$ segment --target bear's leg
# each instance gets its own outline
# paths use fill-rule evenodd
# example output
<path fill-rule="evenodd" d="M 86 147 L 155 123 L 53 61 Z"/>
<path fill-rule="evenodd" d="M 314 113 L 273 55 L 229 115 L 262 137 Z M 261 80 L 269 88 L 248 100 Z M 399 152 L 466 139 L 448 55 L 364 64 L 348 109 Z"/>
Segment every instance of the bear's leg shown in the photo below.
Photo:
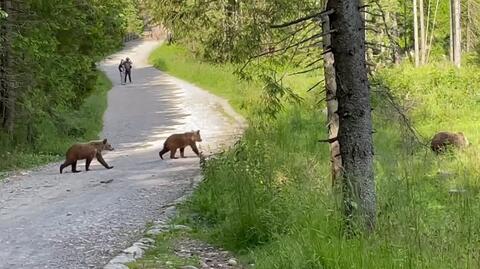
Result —
<path fill-rule="evenodd" d="M 195 154 L 200 157 L 200 152 L 199 154 L 198 148 L 197 148 L 195 143 L 193 143 L 190 145 Z"/>
<path fill-rule="evenodd" d="M 165 145 L 164 147 L 159 153 L 160 158 L 163 160 L 163 155 L 169 151 L 169 150 Z"/>
<path fill-rule="evenodd" d="M 94 158 L 87 158 L 86 161 L 86 166 L 85 164 L 86 170 L 87 171 L 91 170 L 89 168 L 89 167 L 93 159 Z"/>
<path fill-rule="evenodd" d="M 72 164 L 72 171 L 73 173 L 77 173 L 81 171 L 80 170 L 76 170 L 77 161 L 74 161 Z"/>
<path fill-rule="evenodd" d="M 175 156 L 177 149 L 178 148 L 172 148 L 170 152 L 170 158 L 173 159 L 177 159 L 177 157 L 175 157 Z"/>
<path fill-rule="evenodd" d="M 113 167 L 114 166 L 109 166 L 105 161 L 102 156 L 101 153 L 97 153 L 96 156 L 97 160 L 107 169 L 112 169 Z"/>
<path fill-rule="evenodd" d="M 64 173 L 63 172 L 63 169 L 67 167 L 72 164 L 72 162 L 68 160 L 66 160 L 60 167 L 60 174 Z"/>
<path fill-rule="evenodd" d="M 186 158 L 184 155 L 184 153 L 185 147 L 181 147 L 183 148 L 180 148 L 180 154 L 181 158 Z"/>

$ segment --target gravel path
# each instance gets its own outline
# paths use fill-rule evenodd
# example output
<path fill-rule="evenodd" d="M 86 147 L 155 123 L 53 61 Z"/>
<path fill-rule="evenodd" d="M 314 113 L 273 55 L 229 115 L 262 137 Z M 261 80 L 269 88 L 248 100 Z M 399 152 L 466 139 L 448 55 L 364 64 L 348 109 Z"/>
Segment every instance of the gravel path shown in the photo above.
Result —
<path fill-rule="evenodd" d="M 136 41 L 128 44 L 124 50 L 106 59 L 99 65 L 115 84 L 108 97 L 109 106 L 104 116 L 104 127 L 102 136 L 107 137 L 116 150 L 105 155 L 106 162 L 116 168 L 107 171 L 96 161 L 92 162 L 91 171 L 72 174 L 69 167 L 62 176 L 58 172 L 59 162 L 9 178 L 0 185 L 0 268 L 10 269 L 29 268 L 100 268 L 113 256 L 140 236 L 147 222 L 159 218 L 166 206 L 192 188 L 193 184 L 199 177 L 199 160 L 190 149 L 186 150 L 187 159 L 160 161 L 158 152 L 165 138 L 172 133 L 200 129 L 204 143 L 200 143 L 200 149 L 205 153 L 217 150 L 219 146 L 232 140 L 244 124 L 243 120 L 232 110 L 224 100 L 207 93 L 194 86 L 160 72 L 147 63 L 148 54 L 160 44 L 153 41 Z M 120 58 L 130 57 L 134 63 L 132 74 L 133 84 L 120 85 L 117 68 Z M 112 178 L 112 183 L 99 183 Z M 84 171 L 83 160 L 79 168 Z"/>

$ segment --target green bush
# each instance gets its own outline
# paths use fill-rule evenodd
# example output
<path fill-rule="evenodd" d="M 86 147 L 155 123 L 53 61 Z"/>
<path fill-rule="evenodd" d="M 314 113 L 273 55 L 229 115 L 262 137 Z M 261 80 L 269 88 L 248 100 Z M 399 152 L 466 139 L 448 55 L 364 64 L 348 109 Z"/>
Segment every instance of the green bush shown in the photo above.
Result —
<path fill-rule="evenodd" d="M 98 77 L 93 92 L 85 100 L 78 110 L 67 110 L 55 117 L 47 117 L 36 119 L 35 125 L 35 130 L 28 130 L 28 127 L 20 125 L 19 129 L 26 133 L 24 137 L 34 136 L 32 141 L 17 141 L 13 144 L 9 137 L 4 134 L 5 139 L 0 139 L 0 157 L 3 160 L 0 163 L 0 172 L 5 171 L 9 171 L 15 169 L 32 167 L 62 158 L 68 148 L 72 143 L 97 139 L 100 132 L 103 126 L 103 114 L 107 106 L 107 93 L 111 88 L 111 83 L 104 73 L 98 72 Z"/>

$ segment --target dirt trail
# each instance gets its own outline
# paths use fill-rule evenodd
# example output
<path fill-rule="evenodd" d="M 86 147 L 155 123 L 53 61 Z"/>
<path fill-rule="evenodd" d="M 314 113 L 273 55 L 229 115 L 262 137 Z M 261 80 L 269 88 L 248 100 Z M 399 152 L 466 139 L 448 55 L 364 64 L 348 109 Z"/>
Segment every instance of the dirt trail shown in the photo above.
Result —
<path fill-rule="evenodd" d="M 115 168 L 107 171 L 96 161 L 92 162 L 92 171 L 72 174 L 69 169 L 61 176 L 58 170 L 59 162 L 8 179 L 5 183 L 0 184 L 0 269 L 29 268 L 100 268 L 119 251 L 125 248 L 141 234 L 146 223 L 159 217 L 164 207 L 192 188 L 194 181 L 199 179 L 199 160 L 190 149 L 186 150 L 187 159 L 160 161 L 158 152 L 164 139 L 171 133 L 200 129 L 203 140 L 199 148 L 207 153 L 217 149 L 217 145 L 230 141 L 233 135 L 238 134 L 244 121 L 229 107 L 225 101 L 189 84 L 160 72 L 147 63 L 148 54 L 160 44 L 153 41 L 130 42 L 125 49 L 101 62 L 100 67 L 115 84 L 108 97 L 109 105 L 104 117 L 104 127 L 102 136 L 107 137 L 116 150 L 105 156 L 106 161 Z M 121 58 L 129 57 L 133 60 L 132 84 L 120 85 L 117 66 Z M 104 184 L 99 181 L 113 179 L 112 183 Z M 80 170 L 84 170 L 84 161 L 79 164 Z"/>

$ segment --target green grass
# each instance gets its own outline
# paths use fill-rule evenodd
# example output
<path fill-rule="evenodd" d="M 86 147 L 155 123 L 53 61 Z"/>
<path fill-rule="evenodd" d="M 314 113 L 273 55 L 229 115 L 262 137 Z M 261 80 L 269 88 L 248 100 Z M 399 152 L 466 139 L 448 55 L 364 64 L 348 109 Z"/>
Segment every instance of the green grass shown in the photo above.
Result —
<path fill-rule="evenodd" d="M 162 233 L 154 237 L 155 243 L 153 247 L 147 250 L 145 254 L 142 258 L 128 264 L 129 269 L 155 269 L 159 268 L 166 269 L 172 269 L 181 268 L 188 265 L 197 266 L 200 264 L 198 257 L 194 257 L 185 258 L 177 256 L 174 251 L 175 249 L 175 242 L 182 239 L 180 238 L 191 236 L 182 231 L 172 231 L 168 232 Z"/>
<path fill-rule="evenodd" d="M 175 45 L 164 45 L 155 50 L 149 57 L 149 61 L 157 68 L 172 75 L 193 83 L 200 87 L 209 91 L 228 100 L 233 107 L 244 116 L 248 115 L 247 107 L 259 86 L 258 84 L 239 81 L 233 73 L 236 68 L 232 65 L 214 65 L 195 61 L 192 55 L 188 53 L 183 47 Z"/>
<path fill-rule="evenodd" d="M 192 83 L 218 96 L 225 98 L 237 112 L 246 117 L 251 117 L 261 111 L 263 102 L 259 98 L 264 91 L 262 84 L 258 82 L 241 80 L 234 74 L 238 66 L 231 64 L 214 64 L 197 61 L 194 56 L 183 47 L 178 45 L 163 45 L 155 50 L 149 57 L 149 61 L 157 68 L 172 75 Z M 285 82 L 285 86 L 296 89 L 298 94 L 303 97 L 309 96 L 306 91 L 319 80 L 316 73 L 299 76 L 286 76 Z"/>
<path fill-rule="evenodd" d="M 8 171 L 31 168 L 61 159 L 69 146 L 73 143 L 80 141 L 86 141 L 98 138 L 98 135 L 102 129 L 103 125 L 103 114 L 107 106 L 107 94 L 112 85 L 108 78 L 102 72 L 98 72 L 98 76 L 95 89 L 90 96 L 86 98 L 78 110 L 74 110 L 66 111 L 58 116 L 56 125 L 51 119 L 45 118 L 39 123 L 40 131 L 36 137 L 34 145 L 22 144 L 14 147 L 10 145 L 3 145 L 0 149 L 0 158 L 3 160 L 0 163 L 0 177 L 7 174 Z M 62 127 L 58 129 L 58 124 Z"/>
<path fill-rule="evenodd" d="M 381 94 L 374 93 L 375 163 L 377 196 L 378 222 L 375 234 L 347 239 L 343 236 L 338 193 L 330 188 L 328 146 L 314 141 L 326 136 L 325 120 L 315 94 L 303 94 L 305 101 L 299 105 L 287 105 L 277 118 L 260 125 L 257 117 L 249 117 L 251 123 L 242 140 L 232 149 L 207 162 L 203 172 L 205 179 L 182 209 L 184 222 L 197 227 L 212 241 L 244 255 L 262 269 L 357 268 L 480 268 L 480 184 L 479 149 L 480 135 L 478 125 L 480 114 L 478 67 L 470 66 L 457 70 L 447 65 L 438 64 L 417 69 L 407 66 L 384 70 L 375 77 L 389 86 L 397 98 L 405 106 L 414 126 L 427 142 L 435 132 L 443 130 L 463 131 L 473 144 L 470 148 L 442 156 L 435 156 L 429 149 L 416 144 L 396 113 Z M 228 91 L 224 86 L 242 84 L 231 73 L 231 69 L 198 62 L 184 50 L 177 47 L 161 47 L 155 54 L 157 66 L 183 78 L 224 96 L 234 104 L 243 101 L 244 95 Z M 294 89 L 299 92 L 306 83 L 304 77 L 291 78 L 290 84 L 303 85 Z M 250 89 L 250 98 L 259 100 L 260 89 Z M 213 80 L 226 81 L 219 89 Z M 173 70 L 195 70 L 192 75 Z M 253 107 L 245 111 L 248 116 L 257 109 Z M 251 102 L 252 107 L 262 102 Z"/>

